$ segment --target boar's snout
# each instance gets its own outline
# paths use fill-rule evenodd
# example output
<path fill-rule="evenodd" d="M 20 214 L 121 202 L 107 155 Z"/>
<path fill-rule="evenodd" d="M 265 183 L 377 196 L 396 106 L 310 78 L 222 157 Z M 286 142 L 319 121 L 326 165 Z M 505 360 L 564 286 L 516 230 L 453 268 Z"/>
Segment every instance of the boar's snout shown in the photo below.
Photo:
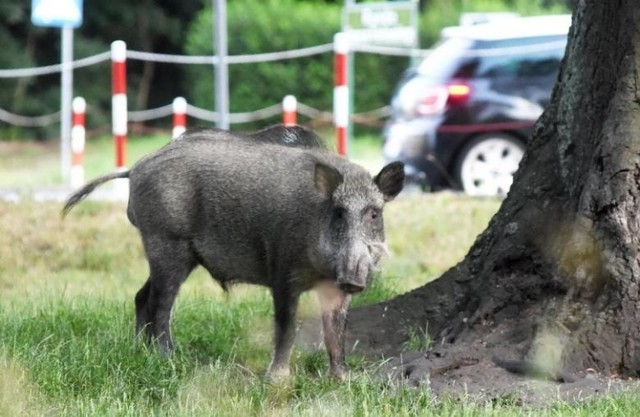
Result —
<path fill-rule="evenodd" d="M 365 289 L 370 276 L 374 268 L 373 260 L 366 248 L 363 252 L 359 252 L 359 256 L 353 255 L 347 258 L 341 271 L 338 271 L 337 280 L 336 285 L 337 283 L 338 288 L 347 293 L 352 294 L 361 292 Z"/>

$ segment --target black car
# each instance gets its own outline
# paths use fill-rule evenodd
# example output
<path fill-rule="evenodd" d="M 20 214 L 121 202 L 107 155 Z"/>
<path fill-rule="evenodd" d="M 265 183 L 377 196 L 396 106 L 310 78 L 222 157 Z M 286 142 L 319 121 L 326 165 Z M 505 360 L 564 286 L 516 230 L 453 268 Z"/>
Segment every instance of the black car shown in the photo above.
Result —
<path fill-rule="evenodd" d="M 443 39 L 417 68 L 408 71 L 400 82 L 391 103 L 392 115 L 384 130 L 384 159 L 405 161 L 407 179 L 429 190 L 448 188 L 461 189 L 470 195 L 502 196 L 507 193 L 524 151 L 526 141 L 536 121 L 549 101 L 565 48 L 571 19 L 569 15 L 517 18 L 472 26 L 454 27 L 443 30 Z"/>

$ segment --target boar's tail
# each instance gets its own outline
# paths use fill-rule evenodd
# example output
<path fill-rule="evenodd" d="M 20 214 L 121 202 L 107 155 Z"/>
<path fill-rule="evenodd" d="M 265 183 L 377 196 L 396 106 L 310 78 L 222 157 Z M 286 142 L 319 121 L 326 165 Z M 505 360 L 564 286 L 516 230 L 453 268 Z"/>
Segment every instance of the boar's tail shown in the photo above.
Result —
<path fill-rule="evenodd" d="M 130 171 L 124 171 L 122 172 L 116 172 L 104 175 L 89 182 L 70 196 L 62 210 L 63 219 L 74 206 L 83 200 L 99 186 L 109 181 L 119 178 L 128 178 Z"/>

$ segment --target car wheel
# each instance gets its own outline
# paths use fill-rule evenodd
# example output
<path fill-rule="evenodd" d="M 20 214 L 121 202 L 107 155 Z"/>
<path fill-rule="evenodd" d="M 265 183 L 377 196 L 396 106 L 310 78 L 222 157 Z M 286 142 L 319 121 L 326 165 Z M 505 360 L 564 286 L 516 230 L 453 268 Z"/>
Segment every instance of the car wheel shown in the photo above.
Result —
<path fill-rule="evenodd" d="M 491 134 L 477 137 L 463 148 L 457 161 L 455 174 L 461 187 L 467 194 L 475 196 L 494 196 L 505 197 L 513 181 L 513 175 L 517 170 L 525 148 L 521 141 L 511 136 L 503 134 Z"/>

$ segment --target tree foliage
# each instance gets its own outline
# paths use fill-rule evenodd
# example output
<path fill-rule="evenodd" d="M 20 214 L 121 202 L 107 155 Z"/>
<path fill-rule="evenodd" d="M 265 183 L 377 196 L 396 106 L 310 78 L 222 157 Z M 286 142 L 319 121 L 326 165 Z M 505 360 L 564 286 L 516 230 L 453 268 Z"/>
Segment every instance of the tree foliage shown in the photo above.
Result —
<path fill-rule="evenodd" d="M 309 2 L 281 1 L 270 0 L 258 3 L 248 0 L 237 0 L 228 5 L 228 47 L 230 55 L 241 55 L 283 51 L 332 43 L 334 35 L 341 27 L 341 6 Z M 246 112 L 269 106 L 280 102 L 285 95 L 294 94 L 300 102 L 324 110 L 331 110 L 333 97 L 333 54 L 329 52 L 322 55 L 264 63 L 231 65 L 229 70 L 230 90 L 230 107 L 232 112 Z M 355 60 L 355 86 L 354 103 L 355 111 L 366 111 L 385 105 L 399 75 L 409 62 L 404 58 L 365 54 L 357 54 Z M 191 26 L 185 52 L 194 55 L 212 54 L 212 27 L 211 9 L 204 9 Z M 193 95 L 189 98 L 198 106 L 213 108 L 213 94 L 211 89 L 213 74 L 212 68 L 200 67 L 189 68 L 189 92 Z"/>
<path fill-rule="evenodd" d="M 200 0 L 143 0 L 133 3 L 122 0 L 112 0 L 107 2 L 85 2 L 83 25 L 74 32 L 74 58 L 80 58 L 107 51 L 111 42 L 118 39 L 125 41 L 129 49 L 174 54 L 212 54 L 212 33 L 211 2 Z M 228 0 L 228 48 L 231 55 L 272 52 L 333 42 L 333 34 L 340 30 L 343 1 L 266 0 L 259 2 L 247 0 Z M 295 94 L 300 101 L 319 109 L 330 110 L 332 106 L 332 53 L 312 57 L 265 63 L 232 65 L 230 69 L 231 111 L 253 111 L 277 103 L 287 94 Z M 184 96 L 192 103 L 207 108 L 213 108 L 213 69 L 207 65 L 188 66 L 128 60 L 128 92 L 130 109 L 139 110 L 165 105 L 178 95 Z M 0 11 L 0 68 L 22 68 L 60 63 L 60 29 L 35 27 L 30 21 L 30 2 L 1 2 Z M 455 0 L 430 0 L 421 2 L 420 43 L 423 49 L 433 44 L 443 26 L 456 24 L 460 11 L 515 10 L 527 15 L 562 11 L 567 0 Z M 357 53 L 355 60 L 355 85 L 354 108 L 356 112 L 370 110 L 387 104 L 395 83 L 402 72 L 410 63 L 407 58 Z M 53 113 L 60 108 L 60 74 L 46 76 L 0 79 L 0 108 L 19 114 L 36 116 Z M 74 94 L 84 96 L 89 106 L 89 129 L 101 128 L 107 132 L 110 119 L 110 65 L 106 62 L 74 71 Z M 45 129 L 20 129 L 0 123 L 1 138 L 24 137 L 36 134 L 40 137 L 56 137 L 59 132 L 57 124 Z"/>
<path fill-rule="evenodd" d="M 173 2 L 169 0 L 143 1 L 134 6 L 122 0 L 115 0 L 107 2 L 85 2 L 82 27 L 74 31 L 74 58 L 80 58 L 108 51 L 112 41 L 118 39 L 124 40 L 130 49 L 168 53 L 182 53 L 187 26 L 201 6 L 201 0 L 188 0 Z M 2 2 L 0 9 L 0 68 L 23 68 L 60 63 L 61 34 L 59 29 L 35 27 L 30 20 L 30 2 Z M 52 113 L 60 109 L 60 74 L 45 75 L 47 76 L 0 79 L 0 108 L 19 114 L 36 116 Z M 164 66 L 154 71 L 144 71 L 144 63 L 131 61 L 128 66 L 129 107 L 133 109 L 144 108 L 166 102 L 176 96 L 181 87 L 178 80 L 183 79 L 183 69 L 176 66 Z M 74 70 L 74 95 L 84 96 L 89 106 L 88 127 L 108 128 L 111 98 L 110 69 L 109 62 Z M 45 129 L 19 129 L 0 124 L 3 139 L 29 136 L 36 134 L 40 137 L 57 137 L 59 125 L 53 125 Z M 145 82 L 152 86 L 146 94 L 139 95 L 140 88 Z"/>

